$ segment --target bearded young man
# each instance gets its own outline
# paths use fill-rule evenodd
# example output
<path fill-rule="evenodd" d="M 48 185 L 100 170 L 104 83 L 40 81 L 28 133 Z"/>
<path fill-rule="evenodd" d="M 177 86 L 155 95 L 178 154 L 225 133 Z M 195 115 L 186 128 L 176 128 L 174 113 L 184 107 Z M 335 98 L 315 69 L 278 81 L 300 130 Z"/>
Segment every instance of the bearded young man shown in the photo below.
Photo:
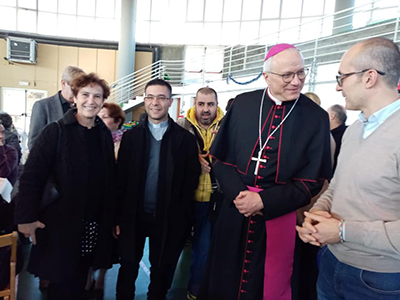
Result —
<path fill-rule="evenodd" d="M 192 254 L 190 276 L 188 287 L 188 299 L 196 299 L 199 292 L 201 281 L 203 277 L 205 267 L 211 242 L 212 226 L 210 219 L 210 201 L 213 192 L 218 193 L 215 189 L 216 186 L 215 177 L 212 172 L 210 163 L 209 152 L 211 145 L 214 140 L 216 131 L 218 130 L 223 114 L 222 110 L 218 106 L 217 92 L 213 89 L 208 87 L 203 87 L 198 90 L 196 94 L 194 106 L 188 110 L 186 118 L 179 119 L 177 123 L 190 132 L 196 137 L 199 149 L 199 160 L 201 165 L 202 173 L 199 179 L 199 185 L 196 191 L 195 199 L 194 228 L 194 232 L 193 241 L 191 247 Z"/>
<path fill-rule="evenodd" d="M 213 167 L 217 179 L 221 186 L 224 197 L 219 217 L 215 225 L 208 266 L 207 277 L 204 281 L 198 299 L 214 300 L 251 299 L 267 299 L 292 300 L 291 280 L 294 263 L 296 232 L 296 210 L 310 203 L 311 198 L 321 190 L 324 180 L 331 177 L 331 163 L 329 122 L 327 113 L 311 100 L 301 93 L 308 70 L 304 66 L 303 58 L 298 49 L 288 44 L 280 44 L 271 48 L 266 57 L 263 74 L 268 87 L 264 89 L 238 95 L 228 113 L 209 152 L 215 160 Z"/>

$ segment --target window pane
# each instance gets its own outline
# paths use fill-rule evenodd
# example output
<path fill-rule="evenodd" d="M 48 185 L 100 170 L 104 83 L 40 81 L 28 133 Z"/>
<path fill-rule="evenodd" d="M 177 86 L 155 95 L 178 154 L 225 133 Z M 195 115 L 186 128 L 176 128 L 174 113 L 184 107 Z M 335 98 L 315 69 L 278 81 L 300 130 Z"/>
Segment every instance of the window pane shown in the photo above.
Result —
<path fill-rule="evenodd" d="M 372 20 L 370 20 L 369 24 L 386 20 L 397 17 L 396 13 L 398 8 L 396 7 L 394 8 L 379 9 L 374 11 L 373 12 Z"/>
<path fill-rule="evenodd" d="M 229 1 L 225 1 L 223 19 L 225 21 L 236 21 L 240 20 L 241 12 L 241 8 L 242 0 L 231 0 L 228 2 Z"/>
<path fill-rule="evenodd" d="M 147 0 L 137 0 L 137 16 L 136 14 L 137 20 L 150 20 L 150 4 L 151 2 Z"/>
<path fill-rule="evenodd" d="M 95 16 L 95 10 L 96 4 L 95 0 L 78 0 L 78 15 L 85 16 Z"/>
<path fill-rule="evenodd" d="M 207 47 L 206 51 L 205 62 L 205 70 L 208 72 L 219 72 L 223 69 L 224 53 L 223 49 L 221 48 L 213 48 Z"/>
<path fill-rule="evenodd" d="M 0 11 L 0 29 L 8 30 L 12 30 L 15 31 L 16 29 L 16 8 L 8 7 L 3 7 Z"/>
<path fill-rule="evenodd" d="M 160 22 L 151 22 L 150 25 L 150 43 L 166 43 L 167 38 L 164 30 L 165 30 L 165 24 Z"/>
<path fill-rule="evenodd" d="M 94 31 L 95 33 L 95 38 L 101 40 L 113 40 L 115 39 L 116 25 L 116 21 L 113 19 L 97 18 L 96 21 L 96 26 Z"/>
<path fill-rule="evenodd" d="M 336 84 L 335 77 L 338 73 L 340 63 L 336 63 L 334 64 L 318 65 L 317 80 L 318 82 L 329 81 L 331 81 Z"/>
<path fill-rule="evenodd" d="M 185 0 L 173 0 L 175 1 L 170 1 L 169 13 L 170 17 L 170 22 L 174 23 L 178 23 L 183 22 L 186 20 L 186 5 L 187 1 Z"/>
<path fill-rule="evenodd" d="M 328 36 L 332 35 L 333 23 L 333 17 L 323 18 L 323 29 L 322 36 Z"/>
<path fill-rule="evenodd" d="M 19 9 L 18 12 L 18 19 L 17 30 L 27 32 L 36 33 L 36 12 L 34 11 L 28 11 L 23 9 Z"/>
<path fill-rule="evenodd" d="M 120 19 L 121 17 L 121 0 L 115 0 L 115 19 Z"/>
<path fill-rule="evenodd" d="M 282 6 L 282 11 L 281 18 L 287 18 L 296 17 L 300 17 L 302 1 L 296 0 L 281 0 L 283 1 Z"/>
<path fill-rule="evenodd" d="M 186 25 L 184 21 L 172 22 L 168 23 L 168 32 L 167 43 L 170 44 L 183 44 L 183 45 L 187 43 L 185 40 L 185 36 L 184 32 L 182 32 L 183 28 L 185 28 L 185 24 Z M 183 33 L 184 34 L 173 34 L 174 32 L 177 33 L 175 32 Z M 201 39 L 201 37 L 197 37 L 200 39 Z"/>
<path fill-rule="evenodd" d="M 238 22 L 232 22 L 230 23 L 223 23 L 222 30 L 221 44 L 224 45 L 230 45 L 237 44 L 239 41 L 239 31 L 240 23 Z"/>
<path fill-rule="evenodd" d="M 106 0 L 97 0 L 96 7 L 96 16 L 99 17 L 109 18 L 113 18 L 114 14 L 114 1 Z"/>
<path fill-rule="evenodd" d="M 58 12 L 60 13 L 67 14 L 71 14 L 75 15 L 76 13 L 76 1 L 64 0 L 58 0 Z"/>
<path fill-rule="evenodd" d="M 190 21 L 203 21 L 204 1 L 205 0 L 188 0 L 188 5 L 187 20 Z"/>
<path fill-rule="evenodd" d="M 393 7 L 397 8 L 398 6 L 398 0 L 386 0 L 384 1 L 378 1 L 375 5 L 375 7 L 379 7 L 381 8 L 388 7 L 392 7 L 393 9 Z"/>
<path fill-rule="evenodd" d="M 138 21 L 136 27 L 136 41 L 140 43 L 149 43 L 149 26 L 150 26 L 148 21 Z"/>
<path fill-rule="evenodd" d="M 262 0 L 243 0 L 243 5 L 242 20 L 258 20 L 260 19 L 261 1 Z"/>
<path fill-rule="evenodd" d="M 203 47 L 187 47 L 185 53 L 185 69 L 188 71 L 200 71 L 203 67 L 203 63 L 202 59 L 201 59 L 205 52 Z"/>
<path fill-rule="evenodd" d="M 260 31 L 260 36 L 262 37 L 259 42 L 261 44 L 267 44 L 265 45 L 272 44 L 276 44 L 278 40 L 279 20 L 273 20 L 269 21 L 263 21 L 261 22 Z"/>
<path fill-rule="evenodd" d="M 0 5 L 5 6 L 9 6 L 16 7 L 16 0 L 0 0 Z"/>
<path fill-rule="evenodd" d="M 311 16 L 322 15 L 323 13 L 323 9 L 324 1 L 320 0 L 319 1 L 311 0 L 303 0 L 303 10 L 302 15 L 305 16 Z"/>
<path fill-rule="evenodd" d="M 360 12 L 355 12 L 354 16 L 353 17 L 353 28 L 365 27 L 370 19 L 370 13 L 362 12 L 362 11 Z M 340 30 L 337 25 L 335 29 L 337 29 L 340 31 L 344 31 L 343 26 Z"/>
<path fill-rule="evenodd" d="M 223 0 L 206 0 L 205 9 L 205 21 L 220 21 L 222 20 L 222 16 Z"/>
<path fill-rule="evenodd" d="M 38 6 L 39 10 L 40 11 L 53 12 L 57 12 L 57 1 L 51 0 L 39 0 Z"/>
<path fill-rule="evenodd" d="M 78 27 L 77 33 L 77 37 L 79 38 L 94 39 L 95 37 L 95 30 L 97 30 L 96 24 L 95 22 L 95 18 L 91 17 L 82 17 L 78 16 L 77 19 L 77 29 Z"/>
<path fill-rule="evenodd" d="M 299 30 L 298 26 L 300 23 L 300 19 L 290 19 L 288 20 L 281 20 L 281 31 L 280 33 L 279 42 L 286 43 L 296 43 L 298 40 L 299 34 Z"/>
<path fill-rule="evenodd" d="M 151 13 L 151 20 L 168 20 L 168 1 L 162 0 L 152 0 Z"/>
<path fill-rule="evenodd" d="M 184 32 L 184 36 L 186 43 L 186 44 L 190 44 L 194 45 L 199 44 L 203 44 L 203 23 L 186 23 L 185 25 Z"/>
<path fill-rule="evenodd" d="M 333 0 L 325 0 L 325 9 L 324 14 L 326 15 L 333 14 L 335 10 L 335 2 L 337 1 Z"/>
<path fill-rule="evenodd" d="M 301 22 L 305 24 L 301 26 L 301 33 L 300 31 L 301 40 L 304 41 L 311 40 L 316 38 L 320 36 L 319 35 L 321 30 L 321 23 L 322 21 L 318 18 L 303 18 Z"/>
<path fill-rule="evenodd" d="M 76 37 L 76 16 L 64 15 L 59 14 L 58 17 L 58 35 L 62 36 L 75 37 Z"/>
<path fill-rule="evenodd" d="M 220 43 L 221 37 L 221 23 L 205 23 L 204 26 L 204 44 L 215 45 L 222 44 Z"/>
<path fill-rule="evenodd" d="M 259 35 L 259 23 L 258 21 L 256 22 L 242 22 L 240 32 L 241 30 L 240 37 L 240 44 L 244 45 L 253 44 L 257 43 L 259 41 L 254 41 Z"/>
<path fill-rule="evenodd" d="M 39 12 L 38 15 L 38 32 L 39 34 L 50 35 L 57 35 L 57 14 L 44 12 Z"/>
<path fill-rule="evenodd" d="M 18 6 L 21 8 L 36 9 L 36 0 L 18 0 Z"/>
<path fill-rule="evenodd" d="M 269 0 L 263 0 L 263 8 L 262 17 L 263 19 L 268 18 L 279 18 L 280 14 L 280 10 L 281 0 L 267 1 Z"/>

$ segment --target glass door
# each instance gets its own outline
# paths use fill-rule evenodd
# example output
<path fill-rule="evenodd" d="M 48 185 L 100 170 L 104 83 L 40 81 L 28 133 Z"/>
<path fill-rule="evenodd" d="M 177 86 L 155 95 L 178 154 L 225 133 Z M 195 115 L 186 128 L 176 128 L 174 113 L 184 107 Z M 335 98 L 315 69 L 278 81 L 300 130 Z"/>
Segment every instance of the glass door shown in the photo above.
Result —
<path fill-rule="evenodd" d="M 47 91 L 41 90 L 26 89 L 12 88 L 7 88 L 3 87 L 1 90 L 2 97 L 1 110 L 6 112 L 12 116 L 14 126 L 17 130 L 20 136 L 21 140 L 21 147 L 23 152 L 27 151 L 27 138 L 29 130 L 31 114 L 33 105 L 36 101 L 47 97 Z"/>

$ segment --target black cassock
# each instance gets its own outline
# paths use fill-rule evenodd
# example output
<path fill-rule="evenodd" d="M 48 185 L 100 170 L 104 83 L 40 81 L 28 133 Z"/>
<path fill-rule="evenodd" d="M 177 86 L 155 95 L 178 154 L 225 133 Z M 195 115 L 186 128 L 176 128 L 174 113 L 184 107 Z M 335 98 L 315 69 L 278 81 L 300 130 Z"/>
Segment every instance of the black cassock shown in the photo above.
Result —
<path fill-rule="evenodd" d="M 213 144 L 210 152 L 214 159 L 213 170 L 224 194 L 224 198 L 219 217 L 215 225 L 208 267 L 198 299 L 204 300 L 263 299 L 264 269 L 266 253 L 266 237 L 268 233 L 265 222 L 283 216 L 309 204 L 312 197 L 319 193 L 325 179 L 330 179 L 332 171 L 331 163 L 329 121 L 327 113 L 310 99 L 301 95 L 292 112 L 271 138 L 263 152 L 257 177 L 255 173 L 256 159 L 259 149 L 259 121 L 260 107 L 263 90 L 259 90 L 238 95 L 226 116 Z M 279 106 L 265 92 L 262 117 L 262 144 L 287 115 L 295 103 L 295 100 L 282 102 Z M 233 201 L 240 191 L 247 190 L 248 186 L 263 189 L 260 194 L 264 205 L 263 216 L 245 217 L 237 211 Z"/>

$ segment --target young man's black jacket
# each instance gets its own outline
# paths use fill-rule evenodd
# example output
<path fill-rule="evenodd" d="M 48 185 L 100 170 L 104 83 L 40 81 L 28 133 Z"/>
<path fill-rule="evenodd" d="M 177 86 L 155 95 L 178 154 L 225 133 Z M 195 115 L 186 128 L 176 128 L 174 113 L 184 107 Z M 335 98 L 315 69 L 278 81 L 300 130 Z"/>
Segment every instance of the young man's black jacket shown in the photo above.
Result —
<path fill-rule="evenodd" d="M 197 187 L 200 173 L 200 164 L 198 158 L 198 149 L 194 136 L 178 125 L 170 118 L 169 124 L 161 143 L 157 200 L 155 215 L 155 226 L 160 235 L 161 241 L 160 255 L 157 259 L 158 264 L 171 260 L 175 251 L 168 251 L 183 245 L 191 229 L 194 200 L 194 192 Z M 148 127 L 147 117 L 140 125 L 125 133 L 122 139 L 118 155 L 117 173 L 118 201 L 117 225 L 120 225 L 119 248 L 121 257 L 126 260 L 134 261 L 135 255 L 135 237 L 137 221 L 143 211 L 143 202 L 149 154 L 149 140 L 151 133 Z"/>

